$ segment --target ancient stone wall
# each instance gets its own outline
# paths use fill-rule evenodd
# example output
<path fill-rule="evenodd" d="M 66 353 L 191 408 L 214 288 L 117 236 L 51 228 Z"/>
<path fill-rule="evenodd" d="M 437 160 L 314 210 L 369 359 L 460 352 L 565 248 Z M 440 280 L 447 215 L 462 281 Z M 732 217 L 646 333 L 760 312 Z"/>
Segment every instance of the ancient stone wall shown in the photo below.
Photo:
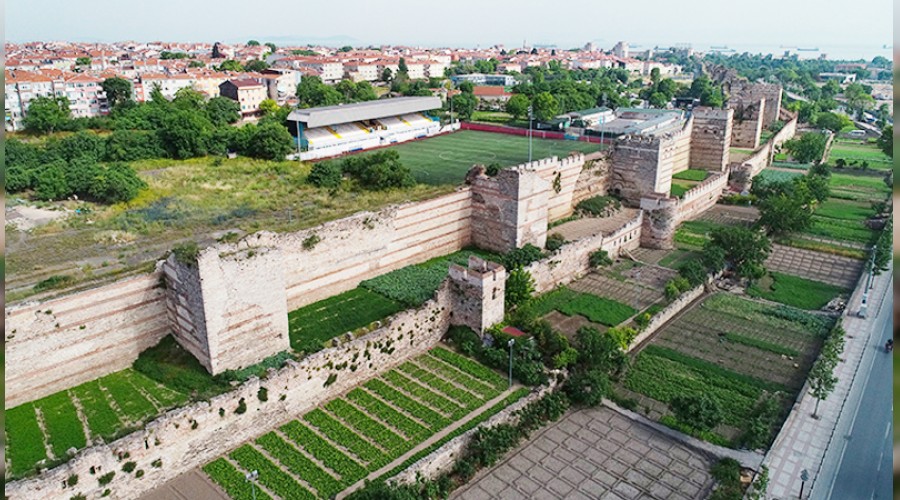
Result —
<path fill-rule="evenodd" d="M 660 169 L 662 144 L 659 138 L 651 136 L 631 135 L 617 138 L 612 151 L 612 169 L 609 189 L 611 193 L 619 196 L 630 205 L 635 206 L 639 204 L 642 195 L 655 192 L 658 187 L 658 173 Z"/>
<path fill-rule="evenodd" d="M 136 498 L 146 491 L 208 461 L 273 428 L 297 417 L 330 399 L 426 351 L 435 345 L 447 330 L 450 320 L 449 288 L 445 282 L 433 298 L 418 309 L 401 312 L 391 318 L 386 326 L 338 347 L 326 349 L 276 371 L 272 370 L 266 380 L 252 379 L 228 393 L 169 412 L 137 431 L 107 445 L 95 446 L 81 451 L 70 461 L 35 478 L 6 483 L 6 495 L 11 500 L 67 500 L 80 493 L 90 498 L 99 498 L 104 490 L 110 488 L 113 498 Z M 124 452 L 145 476 L 139 480 L 121 471 Z M 108 485 L 100 486 L 96 478 L 110 471 L 117 472 Z M 80 478 L 76 486 L 64 489 L 65 480 L 73 474 Z M 268 400 L 263 402 L 256 396 L 261 387 L 267 388 Z M 240 415 L 234 412 L 243 400 L 247 411 Z M 151 465 L 156 459 L 161 460 L 161 468 Z M 326 385 L 330 375 L 336 376 L 331 385 Z"/>
<path fill-rule="evenodd" d="M 666 139 L 663 143 L 660 171 L 657 173 L 660 180 L 659 189 L 665 189 L 665 182 L 669 181 L 669 190 L 671 186 L 671 175 L 689 169 L 692 162 L 692 155 L 691 146 L 694 123 L 693 116 L 689 116 L 680 130 L 666 135 Z"/>
<path fill-rule="evenodd" d="M 761 134 L 763 127 L 763 116 L 765 112 L 766 102 L 765 98 L 755 99 L 744 98 L 746 99 L 733 99 L 729 100 L 728 107 L 734 110 L 733 130 L 731 143 L 733 147 L 755 149 L 759 146 Z"/>
<path fill-rule="evenodd" d="M 26 303 L 6 308 L 5 320 L 6 358 L 5 387 L 5 407 L 10 408 L 128 367 L 143 350 L 154 345 L 170 331 L 166 315 L 164 290 L 161 284 L 161 273 L 157 271 L 37 304 Z"/>
<path fill-rule="evenodd" d="M 728 165 L 731 143 L 734 111 L 730 109 L 696 108 L 692 113 L 694 121 L 693 132 L 691 138 L 691 167 L 716 172 L 723 172 Z"/>
<path fill-rule="evenodd" d="M 482 259 L 476 256 L 470 256 L 467 267 L 452 264 L 449 270 L 452 306 L 451 311 L 451 322 L 455 325 L 464 325 L 481 334 L 486 328 L 502 321 L 504 317 L 506 270 L 502 265 Z"/>
<path fill-rule="evenodd" d="M 574 205 L 573 198 L 577 182 L 585 164 L 585 155 L 578 153 L 562 159 L 554 157 L 534 162 L 529 166 L 551 187 L 548 193 L 548 216 L 550 221 L 561 219 L 572 214 Z"/>
<path fill-rule="evenodd" d="M 580 201 L 588 198 L 607 195 L 610 180 L 611 162 L 610 153 L 605 152 L 592 154 L 586 158 L 585 164 L 578 176 L 575 187 L 572 202 L 573 209 Z M 557 219 L 550 218 L 551 223 Z"/>
<path fill-rule="evenodd" d="M 750 82 L 741 78 L 731 77 L 725 84 L 728 95 L 729 108 L 731 103 L 737 104 L 741 102 L 748 103 L 754 103 L 764 99 L 765 101 L 765 107 L 760 114 L 761 118 L 761 124 L 763 128 L 769 127 L 779 119 L 781 114 L 782 87 L 777 84 Z"/>
<path fill-rule="evenodd" d="M 718 200 L 728 187 L 729 171 L 724 172 L 713 172 L 703 181 L 693 187 L 682 196 L 678 204 L 678 221 L 692 220 L 715 205 Z"/>
<path fill-rule="evenodd" d="M 688 291 L 683 293 L 676 299 L 670 303 L 662 310 L 653 316 L 651 320 L 640 332 L 632 342 L 627 351 L 629 352 L 639 347 L 641 343 L 648 339 L 660 328 L 704 293 L 706 284 L 702 284 Z"/>
<path fill-rule="evenodd" d="M 651 194 L 642 198 L 640 204 L 643 214 L 642 227 L 640 233 L 640 246 L 655 249 L 670 249 L 674 247 L 674 234 L 679 222 L 678 205 L 678 200 L 665 195 Z"/>
<path fill-rule="evenodd" d="M 470 176 L 472 200 L 471 242 L 480 248 L 503 253 L 530 243 L 542 248 L 546 240 L 549 194 L 552 190 L 551 183 L 546 181 L 533 169 L 524 164 L 520 166 L 502 170 L 494 179 L 483 174 Z"/>
<path fill-rule="evenodd" d="M 174 255 L 170 255 L 164 266 L 169 290 L 168 308 L 176 340 L 197 358 L 213 376 L 229 369 L 239 369 L 259 362 L 267 357 L 289 349 L 287 309 L 284 281 L 284 265 L 281 253 L 277 248 L 257 247 L 243 248 L 223 254 L 214 246 L 200 252 L 195 263 L 187 264 L 178 262 Z"/>
<path fill-rule="evenodd" d="M 643 213 L 637 212 L 635 217 L 613 233 L 592 235 L 566 244 L 549 256 L 531 264 L 525 268 L 535 280 L 535 292 L 543 293 L 563 284 L 573 281 L 590 271 L 589 258 L 590 254 L 597 250 L 606 250 L 611 257 L 616 257 L 624 250 L 634 250 L 640 245 Z"/>

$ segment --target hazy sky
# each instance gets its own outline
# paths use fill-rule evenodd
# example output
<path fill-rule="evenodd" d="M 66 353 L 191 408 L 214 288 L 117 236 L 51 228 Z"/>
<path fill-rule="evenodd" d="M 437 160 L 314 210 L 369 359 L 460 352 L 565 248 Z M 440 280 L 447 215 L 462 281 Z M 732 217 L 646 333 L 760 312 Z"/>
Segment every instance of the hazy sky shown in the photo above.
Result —
<path fill-rule="evenodd" d="M 769 46 L 841 46 L 878 47 L 892 43 L 892 0 L 647 0 L 626 2 L 602 0 L 453 0 L 442 2 L 423 0 L 257 0 L 6 0 L 6 40 L 17 42 L 37 40 L 112 41 L 122 40 L 217 41 L 235 42 L 255 38 L 264 41 L 312 40 L 331 37 L 351 38 L 359 44 L 401 44 L 435 46 L 489 46 L 500 42 L 511 48 L 527 40 L 529 44 L 556 44 L 567 49 L 591 41 L 606 49 L 620 39 L 643 45 L 690 43 L 694 45 Z"/>

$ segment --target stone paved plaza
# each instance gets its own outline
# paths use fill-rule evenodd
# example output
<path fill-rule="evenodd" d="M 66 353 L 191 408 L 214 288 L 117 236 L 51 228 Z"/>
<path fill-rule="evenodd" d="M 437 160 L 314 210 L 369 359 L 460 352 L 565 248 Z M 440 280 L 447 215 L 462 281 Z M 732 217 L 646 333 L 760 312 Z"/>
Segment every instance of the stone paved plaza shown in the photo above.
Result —
<path fill-rule="evenodd" d="M 766 268 L 772 271 L 780 272 L 851 289 L 855 286 L 865 263 L 860 260 L 808 250 L 773 244 L 771 254 L 766 263 Z"/>
<path fill-rule="evenodd" d="M 713 459 L 608 408 L 600 407 L 570 412 L 558 422 L 550 425 L 512 453 L 501 463 L 485 473 L 480 474 L 464 488 L 457 491 L 450 497 L 458 500 L 529 499 L 662 499 L 691 500 L 709 497 L 715 481 L 708 472 Z"/>
<path fill-rule="evenodd" d="M 552 229 L 548 230 L 548 234 L 559 233 L 568 241 L 574 241 L 586 237 L 602 233 L 606 234 L 617 230 L 637 216 L 639 210 L 630 208 L 623 208 L 611 216 L 602 218 L 594 217 L 587 217 L 564 223 Z"/>

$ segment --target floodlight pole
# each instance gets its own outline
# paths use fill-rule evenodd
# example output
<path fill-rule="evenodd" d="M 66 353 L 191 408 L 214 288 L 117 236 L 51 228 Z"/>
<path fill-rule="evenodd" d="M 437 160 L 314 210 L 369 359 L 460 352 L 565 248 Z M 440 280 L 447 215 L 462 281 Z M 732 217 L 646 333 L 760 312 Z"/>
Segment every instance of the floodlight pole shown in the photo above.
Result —
<path fill-rule="evenodd" d="M 259 474 L 258 475 L 258 470 L 253 470 L 245 475 L 245 480 L 251 484 L 252 498 L 256 500 L 255 486 L 255 482 L 258 478 Z"/>
<path fill-rule="evenodd" d="M 528 111 L 529 117 L 529 148 L 528 163 L 532 162 L 532 153 L 533 131 L 533 124 L 532 126 L 533 118 L 533 106 L 529 105 Z"/>
<path fill-rule="evenodd" d="M 508 341 L 509 351 L 509 387 L 513 386 L 512 385 L 512 369 L 513 351 L 513 347 L 516 339 L 511 339 Z"/>

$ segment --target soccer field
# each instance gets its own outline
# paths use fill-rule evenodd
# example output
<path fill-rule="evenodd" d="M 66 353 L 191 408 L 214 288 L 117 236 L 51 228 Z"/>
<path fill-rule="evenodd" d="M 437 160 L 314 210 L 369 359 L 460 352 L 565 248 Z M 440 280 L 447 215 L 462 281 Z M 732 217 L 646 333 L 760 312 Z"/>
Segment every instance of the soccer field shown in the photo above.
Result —
<path fill-rule="evenodd" d="M 488 165 L 495 162 L 505 167 L 527 162 L 528 156 L 528 138 L 510 135 L 466 130 L 440 136 L 397 145 L 392 147 L 399 152 L 402 163 L 410 168 L 418 182 L 429 184 L 457 184 L 463 181 L 468 170 L 475 164 Z M 600 145 L 578 141 L 542 139 L 535 137 L 533 141 L 533 159 L 540 159 L 552 156 L 564 157 L 573 151 L 588 153 L 599 150 Z"/>

